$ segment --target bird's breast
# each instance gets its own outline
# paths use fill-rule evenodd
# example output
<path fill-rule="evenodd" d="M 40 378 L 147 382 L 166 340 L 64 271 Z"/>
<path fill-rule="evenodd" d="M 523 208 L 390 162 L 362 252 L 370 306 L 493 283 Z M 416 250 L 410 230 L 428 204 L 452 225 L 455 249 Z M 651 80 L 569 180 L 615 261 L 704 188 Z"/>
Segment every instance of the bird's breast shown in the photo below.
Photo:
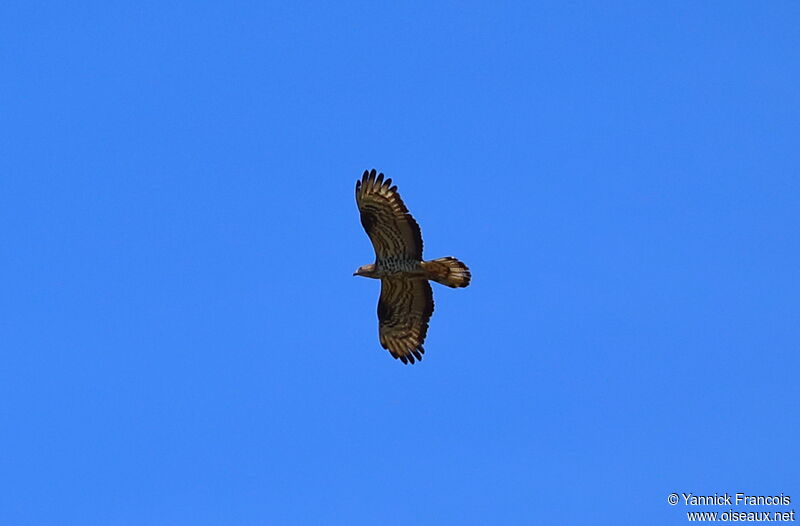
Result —
<path fill-rule="evenodd" d="M 412 259 L 396 257 L 377 259 L 376 266 L 377 274 L 386 276 L 401 273 L 411 273 L 420 270 L 420 262 Z"/>

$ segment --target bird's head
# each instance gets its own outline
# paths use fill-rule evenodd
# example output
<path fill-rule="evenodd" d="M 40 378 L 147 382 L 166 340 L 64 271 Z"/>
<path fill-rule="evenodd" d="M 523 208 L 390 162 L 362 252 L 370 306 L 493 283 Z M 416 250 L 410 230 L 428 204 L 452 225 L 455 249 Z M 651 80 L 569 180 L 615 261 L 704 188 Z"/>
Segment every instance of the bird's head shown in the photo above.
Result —
<path fill-rule="evenodd" d="M 356 270 L 353 275 L 354 276 L 374 277 L 375 269 L 375 264 L 373 263 L 371 264 L 363 265 Z"/>

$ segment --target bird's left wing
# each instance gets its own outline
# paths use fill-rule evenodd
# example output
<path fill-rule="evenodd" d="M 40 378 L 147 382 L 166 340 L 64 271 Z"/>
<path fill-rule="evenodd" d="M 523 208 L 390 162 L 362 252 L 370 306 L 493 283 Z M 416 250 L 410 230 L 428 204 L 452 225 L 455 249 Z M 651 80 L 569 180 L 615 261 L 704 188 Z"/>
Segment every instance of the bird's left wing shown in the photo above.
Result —
<path fill-rule="evenodd" d="M 382 347 L 404 363 L 415 363 L 415 358 L 420 361 L 424 352 L 423 344 L 434 308 L 434 304 L 431 286 L 427 280 L 419 279 L 408 279 L 403 277 L 381 278 L 381 294 L 378 304 L 379 336 Z"/>
<path fill-rule="evenodd" d="M 364 172 L 361 180 L 357 181 L 355 192 L 362 225 L 369 236 L 375 250 L 377 259 L 396 257 L 412 258 L 418 261 L 422 259 L 423 243 L 419 226 L 406 207 L 397 191 L 397 187 L 391 184 L 391 179 L 384 180 L 383 173 L 377 174 L 375 169 Z"/>

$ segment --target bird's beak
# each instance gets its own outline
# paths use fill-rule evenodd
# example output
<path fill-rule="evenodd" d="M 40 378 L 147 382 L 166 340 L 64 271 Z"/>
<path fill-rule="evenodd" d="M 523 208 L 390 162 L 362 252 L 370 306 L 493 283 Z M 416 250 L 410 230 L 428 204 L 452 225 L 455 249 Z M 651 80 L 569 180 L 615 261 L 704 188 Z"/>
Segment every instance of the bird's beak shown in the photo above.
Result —
<path fill-rule="evenodd" d="M 356 272 L 353 273 L 353 276 L 357 276 L 358 274 L 357 270 Z"/>

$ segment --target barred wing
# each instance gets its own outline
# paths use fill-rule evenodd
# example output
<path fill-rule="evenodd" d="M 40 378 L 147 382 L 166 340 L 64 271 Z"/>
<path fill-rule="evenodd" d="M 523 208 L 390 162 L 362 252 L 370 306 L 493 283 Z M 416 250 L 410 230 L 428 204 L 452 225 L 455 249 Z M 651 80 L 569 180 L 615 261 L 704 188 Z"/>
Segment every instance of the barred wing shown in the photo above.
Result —
<path fill-rule="evenodd" d="M 414 363 L 416 359 L 421 361 L 424 350 L 422 345 L 425 339 L 429 321 L 434 309 L 434 304 L 431 286 L 427 280 L 397 277 L 381 279 L 381 293 L 378 305 L 379 336 L 382 347 L 390 352 L 394 358 L 399 359 L 404 363 Z"/>
<path fill-rule="evenodd" d="M 357 204 L 360 211 L 361 222 L 373 245 L 377 259 L 396 257 L 411 258 L 418 261 L 422 259 L 423 243 L 419 226 L 411 215 L 397 192 L 397 187 L 391 185 L 391 178 L 384 180 L 384 173 L 376 174 L 376 170 L 364 171 L 361 181 L 357 181 L 355 191 Z"/>

